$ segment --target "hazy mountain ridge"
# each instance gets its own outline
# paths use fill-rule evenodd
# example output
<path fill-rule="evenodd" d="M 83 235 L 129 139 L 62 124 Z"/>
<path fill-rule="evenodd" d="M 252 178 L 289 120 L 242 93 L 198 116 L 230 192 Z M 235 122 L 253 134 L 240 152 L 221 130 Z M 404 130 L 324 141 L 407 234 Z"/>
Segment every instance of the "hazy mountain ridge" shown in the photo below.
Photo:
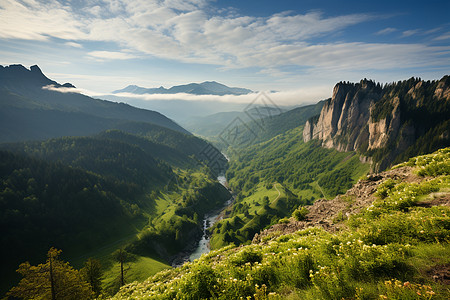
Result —
<path fill-rule="evenodd" d="M 251 123 L 252 120 L 257 120 L 264 118 L 268 115 L 274 117 L 286 111 L 284 107 L 283 108 L 264 106 L 255 106 L 255 107 L 242 111 L 238 111 L 222 112 L 200 117 L 191 118 L 181 123 L 187 129 L 194 133 L 202 136 L 213 137 L 218 135 L 228 127 L 233 121 L 238 120 L 244 123 Z M 264 114 L 258 113 L 260 110 L 264 110 Z"/>
<path fill-rule="evenodd" d="M 168 89 L 167 89 L 162 86 L 158 88 L 148 88 L 140 87 L 136 85 L 130 85 L 122 89 L 111 92 L 114 94 L 124 93 L 143 94 L 171 94 L 184 93 L 196 95 L 242 95 L 252 93 L 253 91 L 248 89 L 235 87 L 229 87 L 223 84 L 213 81 L 207 81 L 200 83 L 191 83 L 183 85 L 174 86 Z"/>
<path fill-rule="evenodd" d="M 83 136 L 98 133 L 115 125 L 127 122 L 145 122 L 154 124 L 187 134 L 191 134 L 168 118 L 158 112 L 136 108 L 126 104 L 96 99 L 77 93 L 65 93 L 42 88 L 50 85 L 57 88 L 74 87 L 67 83 L 63 85 L 51 80 L 44 75 L 38 66 L 32 66 L 29 70 L 21 65 L 14 65 L 7 67 L 0 66 L 0 128 L 0 142 L 10 142 L 34 139 L 43 139 L 62 136 L 73 135 Z"/>
<path fill-rule="evenodd" d="M 450 144 L 450 77 L 446 76 L 438 81 L 425 81 L 413 78 L 408 80 L 382 86 L 370 80 L 363 80 L 359 83 L 339 83 L 334 87 L 332 98 L 326 102 L 319 116 L 307 121 L 303 132 L 303 138 L 306 142 L 312 139 L 322 140 L 322 146 L 328 148 L 335 148 L 341 151 L 357 151 L 374 159 L 374 170 L 383 170 L 394 162 L 419 154 L 428 153 Z"/>

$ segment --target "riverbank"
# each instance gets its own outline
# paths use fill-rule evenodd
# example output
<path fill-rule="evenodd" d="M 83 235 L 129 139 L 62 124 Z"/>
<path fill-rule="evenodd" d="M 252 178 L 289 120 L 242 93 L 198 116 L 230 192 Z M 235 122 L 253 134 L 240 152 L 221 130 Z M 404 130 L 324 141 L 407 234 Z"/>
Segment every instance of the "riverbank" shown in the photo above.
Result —
<path fill-rule="evenodd" d="M 204 215 L 202 224 L 203 234 L 198 242 L 193 243 L 187 247 L 184 251 L 176 255 L 171 261 L 172 267 L 177 267 L 182 265 L 188 261 L 192 261 L 199 258 L 202 254 L 210 252 L 209 240 L 210 242 L 210 235 L 208 229 L 210 228 L 218 221 L 223 217 L 223 212 L 234 203 L 234 194 L 230 199 L 226 201 L 222 207 Z M 216 178 L 225 188 L 229 189 L 225 176 L 221 175 Z"/>

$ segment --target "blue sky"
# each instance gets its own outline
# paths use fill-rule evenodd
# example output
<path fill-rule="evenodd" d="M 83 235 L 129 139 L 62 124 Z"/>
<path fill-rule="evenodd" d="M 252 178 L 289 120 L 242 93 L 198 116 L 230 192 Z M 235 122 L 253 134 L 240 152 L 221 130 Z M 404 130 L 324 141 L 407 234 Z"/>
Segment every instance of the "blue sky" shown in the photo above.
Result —
<path fill-rule="evenodd" d="M 0 65 L 19 63 L 28 66 L 36 64 L 50 77 L 60 82 L 69 82 L 91 93 L 106 93 L 133 84 L 149 87 L 170 86 L 184 83 L 214 80 L 232 86 L 246 87 L 255 90 L 275 90 L 289 93 L 292 101 L 308 102 L 331 96 L 331 89 L 337 81 L 358 81 L 362 78 L 369 78 L 382 82 L 398 81 L 413 76 L 436 80 L 450 72 L 450 1 L 328 1 L 260 0 L 256 1 L 218 0 L 135 0 L 131 1 L 105 0 L 101 1 L 91 0 L 24 0 L 20 1 L 0 0 Z"/>

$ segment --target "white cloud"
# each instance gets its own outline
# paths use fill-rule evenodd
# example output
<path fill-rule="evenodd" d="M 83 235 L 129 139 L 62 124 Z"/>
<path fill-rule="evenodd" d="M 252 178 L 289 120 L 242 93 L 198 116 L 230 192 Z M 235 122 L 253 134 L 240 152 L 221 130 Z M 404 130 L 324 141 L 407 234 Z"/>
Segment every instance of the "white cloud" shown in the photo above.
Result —
<path fill-rule="evenodd" d="M 136 56 L 131 54 L 122 52 L 102 51 L 93 51 L 86 54 L 88 55 L 88 56 L 95 59 L 104 60 L 124 60 L 136 58 Z"/>
<path fill-rule="evenodd" d="M 54 85 L 46 85 L 48 86 L 43 86 L 42 89 L 47 90 L 54 91 L 62 93 L 79 93 L 81 94 L 85 92 L 84 90 L 79 89 L 71 87 L 58 87 Z"/>
<path fill-rule="evenodd" d="M 405 31 L 402 33 L 402 37 L 407 37 L 415 35 L 419 33 L 421 31 L 417 29 L 414 30 L 409 30 Z"/>
<path fill-rule="evenodd" d="M 65 45 L 76 48 L 83 48 L 83 46 L 81 44 L 73 42 L 66 42 Z"/>
<path fill-rule="evenodd" d="M 196 101 L 214 102 L 233 103 L 247 104 L 252 102 L 259 98 L 260 93 L 252 93 L 244 95 L 196 95 L 183 93 L 171 94 L 143 94 L 139 95 L 130 93 L 120 93 L 111 95 L 125 99 L 130 98 L 148 101 L 161 100 L 173 100 Z M 314 86 L 314 87 L 278 92 L 265 92 L 265 95 L 272 101 L 278 105 L 283 106 L 290 106 L 311 103 L 315 103 L 320 100 L 331 97 L 331 90 L 329 86 Z"/>
<path fill-rule="evenodd" d="M 450 39 L 450 32 L 446 32 L 448 33 L 445 33 L 433 39 L 436 41 L 441 41 Z"/>
<path fill-rule="evenodd" d="M 383 44 L 355 42 L 313 43 L 313 39 L 336 33 L 349 27 L 377 18 L 370 15 L 356 14 L 328 17 L 317 11 L 304 14 L 295 14 L 286 12 L 264 17 L 240 16 L 233 14 L 225 16 L 207 14 L 208 0 L 136 0 L 132 1 L 104 0 L 88 0 L 82 9 L 65 5 L 55 0 L 30 0 L 25 3 L 9 0 L 3 0 L 0 4 L 0 38 L 11 39 L 48 40 L 52 38 L 67 40 L 66 46 L 78 47 L 90 41 L 110 42 L 129 52 L 99 51 L 92 51 L 85 53 L 88 57 L 99 60 L 122 60 L 134 58 L 139 54 L 189 63 L 214 64 L 226 69 L 255 67 L 262 68 L 261 73 L 286 74 L 277 69 L 283 66 L 290 65 L 307 68 L 312 71 L 341 70 L 409 68 L 414 66 L 437 65 L 449 56 L 450 47 L 434 47 L 422 44 Z M 375 34 L 387 34 L 395 31 L 395 28 L 388 27 Z M 411 36 L 420 32 L 419 30 L 403 31 L 403 37 Z"/>
<path fill-rule="evenodd" d="M 392 33 L 398 30 L 396 28 L 388 27 L 375 33 L 377 35 L 384 35 Z"/>
<path fill-rule="evenodd" d="M 72 39 L 74 40 L 86 38 L 87 36 L 80 28 L 84 25 L 73 16 L 70 8 L 65 6 L 54 0 L 50 0 L 43 2 L 32 0 L 26 1 L 26 3 L 10 0 L 3 0 L 0 4 L 0 18 L 3 22 L 0 22 L 0 38 L 9 38 L 35 40 L 46 40 L 50 37 L 54 37 L 64 39 Z"/>

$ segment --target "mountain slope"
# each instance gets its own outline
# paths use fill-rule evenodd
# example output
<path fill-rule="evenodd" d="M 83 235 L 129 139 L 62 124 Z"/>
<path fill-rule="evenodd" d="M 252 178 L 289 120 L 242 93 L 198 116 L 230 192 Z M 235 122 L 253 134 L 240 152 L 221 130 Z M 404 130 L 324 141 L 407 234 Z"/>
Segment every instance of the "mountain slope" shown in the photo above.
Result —
<path fill-rule="evenodd" d="M 374 158 L 374 170 L 382 170 L 394 163 L 414 155 L 428 153 L 442 147 L 450 145 L 450 76 L 444 76 L 440 81 L 423 81 L 419 79 L 413 78 L 384 86 L 369 80 L 363 80 L 356 84 L 341 82 L 334 87 L 332 98 L 326 102 L 319 117 L 310 120 L 306 123 L 303 135 L 304 140 L 319 139 L 324 147 L 337 149 L 341 151 L 358 151 L 365 155 Z"/>
<path fill-rule="evenodd" d="M 325 101 L 319 101 L 318 103 L 299 107 L 283 112 L 280 108 L 265 106 L 249 109 L 239 115 L 223 127 L 217 137 L 211 138 L 217 146 L 224 151 L 234 152 L 238 152 L 243 148 L 262 142 L 266 141 L 278 135 L 305 124 L 308 119 L 320 113 Z"/>
<path fill-rule="evenodd" d="M 141 226 L 146 220 L 137 208 L 137 197 L 143 193 L 136 185 L 113 180 L 80 169 L 76 169 L 57 163 L 52 163 L 5 151 L 0 151 L 0 216 L 1 244 L 9 247 L 1 247 L 1 274 L 4 279 L 0 287 L 4 293 L 4 288 L 18 278 L 14 271 L 18 265 L 26 260 L 36 262 L 52 246 L 68 250 L 67 254 L 83 253 L 96 245 L 104 244 L 115 240 L 118 235 L 129 235 L 137 232 L 135 226 Z"/>
<path fill-rule="evenodd" d="M 230 161 L 226 176 L 230 187 L 236 194 L 235 201 L 224 216 L 212 229 L 211 245 L 213 249 L 232 243 L 239 245 L 252 239 L 255 233 L 289 215 L 300 205 L 310 204 L 321 197 L 331 198 L 338 194 L 343 193 L 361 176 L 367 173 L 369 166 L 360 162 L 358 156 L 353 152 L 339 152 L 333 149 L 324 149 L 317 140 L 305 143 L 300 139 L 304 127 L 300 126 L 277 136 L 267 141 L 246 148 L 242 148 L 230 156 Z"/>
<path fill-rule="evenodd" d="M 154 259 L 169 265 L 180 251 L 191 248 L 202 235 L 202 218 L 204 214 L 220 206 L 231 197 L 229 192 L 212 176 L 214 172 L 200 150 L 207 146 L 210 152 L 216 149 L 199 138 L 147 123 L 131 124 L 140 136 L 116 130 L 109 130 L 90 137 L 65 137 L 36 142 L 25 142 L 0 145 L 0 214 L 1 242 L 11 246 L 2 248 L 2 266 L 1 275 L 9 279 L 0 284 L 0 293 L 18 278 L 11 276 L 19 263 L 27 260 L 36 261 L 52 246 L 60 248 L 77 266 L 90 256 L 100 257 L 107 267 L 108 278 L 114 275 L 110 254 L 119 247 L 126 247 L 140 258 L 142 262 Z M 117 285 L 113 280 L 106 284 L 107 290 L 116 291 Z M 133 279 L 143 279 L 137 274 Z M 216 163 L 227 162 L 224 158 Z"/>
<path fill-rule="evenodd" d="M 306 215 L 306 221 L 299 222 L 292 218 L 283 224 L 278 224 L 258 237 L 252 244 L 239 247 L 230 246 L 213 251 L 197 260 L 182 267 L 161 272 L 141 283 L 135 282 L 124 287 L 112 299 L 144 298 L 149 299 L 172 299 L 188 295 L 196 299 L 243 299 L 247 298 L 266 299 L 304 299 L 308 300 L 325 299 L 449 299 L 450 295 L 448 288 L 450 218 L 449 194 L 450 186 L 450 149 L 446 148 L 430 155 L 415 158 L 394 170 L 361 181 L 346 194 L 330 202 L 320 201 L 309 208 L 311 212 Z M 333 227 L 327 226 L 331 222 Z"/>
<path fill-rule="evenodd" d="M 239 95 L 248 94 L 252 92 L 251 90 L 242 88 L 231 87 L 218 83 L 214 81 L 209 81 L 201 83 L 190 83 L 190 84 L 174 86 L 168 89 L 163 87 L 155 88 L 145 88 L 134 85 L 130 85 L 122 89 L 111 92 L 114 94 L 124 93 L 143 94 L 169 94 L 184 93 L 198 95 Z"/>
<path fill-rule="evenodd" d="M 244 123 L 249 123 L 253 120 L 258 120 L 265 117 L 269 114 L 274 117 L 284 112 L 284 110 L 276 107 L 264 107 L 265 114 L 258 114 L 258 111 L 261 107 L 256 106 L 245 111 L 240 111 L 222 112 L 202 117 L 196 117 L 182 122 L 183 126 L 194 133 L 204 136 L 213 137 L 222 133 L 229 125 L 234 123 L 237 120 Z M 295 118 L 286 117 L 283 123 L 288 123 Z"/>
<path fill-rule="evenodd" d="M 126 104 L 94 99 L 81 94 L 70 92 L 72 85 L 68 84 L 61 85 L 47 78 L 37 66 L 32 66 L 29 70 L 19 64 L 6 67 L 0 66 L 0 127 L 0 141 L 7 142 L 31 139 L 43 139 L 51 137 L 74 135 L 88 135 L 108 129 L 113 125 L 128 122 L 145 122 L 154 124 L 184 133 L 189 134 L 186 130 L 160 113 L 136 108 Z"/>

